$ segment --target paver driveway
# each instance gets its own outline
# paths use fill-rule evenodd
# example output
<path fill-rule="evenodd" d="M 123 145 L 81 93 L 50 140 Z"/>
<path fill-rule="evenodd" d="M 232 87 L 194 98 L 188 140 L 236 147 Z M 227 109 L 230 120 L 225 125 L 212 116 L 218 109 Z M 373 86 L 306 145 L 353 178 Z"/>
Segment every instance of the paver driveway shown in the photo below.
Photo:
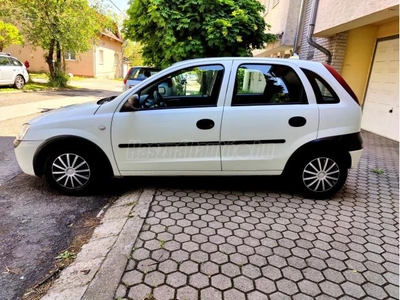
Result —
<path fill-rule="evenodd" d="M 364 133 L 365 151 L 358 169 L 350 172 L 346 186 L 333 199 L 325 201 L 304 199 L 289 193 L 282 187 L 274 191 L 274 181 L 267 183 L 263 192 L 241 186 L 240 180 L 232 179 L 229 190 L 209 189 L 167 189 L 156 186 L 157 191 L 138 239 L 135 245 L 115 297 L 121 299 L 227 299 L 281 299 L 399 299 L 398 255 L 399 153 L 397 143 L 369 133 Z M 216 178 L 214 187 L 223 182 Z"/>

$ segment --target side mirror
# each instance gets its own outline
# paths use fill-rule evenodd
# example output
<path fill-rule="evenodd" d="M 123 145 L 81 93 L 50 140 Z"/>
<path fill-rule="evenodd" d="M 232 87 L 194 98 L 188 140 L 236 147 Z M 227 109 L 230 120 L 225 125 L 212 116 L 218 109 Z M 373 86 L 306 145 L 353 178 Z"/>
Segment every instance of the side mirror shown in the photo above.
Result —
<path fill-rule="evenodd" d="M 139 94 L 134 94 L 133 96 L 129 97 L 128 102 L 132 109 L 135 110 L 139 110 L 141 107 L 140 103 L 140 99 L 138 95 Z"/>

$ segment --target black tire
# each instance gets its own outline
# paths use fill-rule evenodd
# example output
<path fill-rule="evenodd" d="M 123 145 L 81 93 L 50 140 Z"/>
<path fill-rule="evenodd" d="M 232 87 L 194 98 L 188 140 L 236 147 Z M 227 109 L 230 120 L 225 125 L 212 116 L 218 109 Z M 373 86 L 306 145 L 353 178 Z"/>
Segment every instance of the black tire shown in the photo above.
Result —
<path fill-rule="evenodd" d="M 18 89 L 22 89 L 23 88 L 25 84 L 25 80 L 24 80 L 23 76 L 19 75 L 17 75 L 15 79 L 14 86 L 14 87 Z"/>
<path fill-rule="evenodd" d="M 323 154 L 319 154 L 309 155 L 297 165 L 294 176 L 295 176 L 294 180 L 296 187 L 305 197 L 315 199 L 325 199 L 330 198 L 338 192 L 343 186 L 347 178 L 348 170 L 342 159 L 338 156 L 333 154 L 325 153 Z"/>
<path fill-rule="evenodd" d="M 95 160 L 92 160 L 93 155 L 90 155 L 82 151 L 71 149 L 66 149 L 62 150 L 57 150 L 51 153 L 46 159 L 44 176 L 51 187 L 67 195 L 74 195 L 81 194 L 90 190 L 90 189 L 97 180 L 96 172 L 95 167 Z"/>

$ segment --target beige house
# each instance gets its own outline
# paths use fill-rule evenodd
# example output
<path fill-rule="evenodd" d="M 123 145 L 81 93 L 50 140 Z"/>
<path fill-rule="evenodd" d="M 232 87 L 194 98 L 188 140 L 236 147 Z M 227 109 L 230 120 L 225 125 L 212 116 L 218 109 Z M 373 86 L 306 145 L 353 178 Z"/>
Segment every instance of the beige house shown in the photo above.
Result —
<path fill-rule="evenodd" d="M 120 78 L 123 74 L 123 66 L 122 39 L 119 33 L 115 34 L 110 31 L 107 31 L 102 34 L 90 50 L 85 53 L 75 55 L 74 53 L 66 53 L 65 58 L 67 72 L 75 76 L 93 77 L 100 78 Z M 26 45 L 25 47 L 17 45 L 13 45 L 4 49 L 4 52 L 8 52 L 23 62 L 28 61 L 30 66 L 29 69 L 30 72 L 48 72 L 48 66 L 44 59 L 45 51 L 41 48 L 34 48 Z"/>
<path fill-rule="evenodd" d="M 304 59 L 325 62 L 328 56 L 309 44 L 308 40 L 311 36 L 313 41 L 324 48 L 330 54 L 332 66 L 339 71 L 353 89 L 362 104 L 363 112 L 362 128 L 399 142 L 399 0 L 320 0 L 259 0 L 266 6 L 265 21 L 272 26 L 271 31 L 278 37 L 278 41 L 272 44 L 266 45 L 265 49 L 252 52 L 254 56 L 271 57 L 290 57 L 293 53 L 297 53 L 300 59 Z"/>

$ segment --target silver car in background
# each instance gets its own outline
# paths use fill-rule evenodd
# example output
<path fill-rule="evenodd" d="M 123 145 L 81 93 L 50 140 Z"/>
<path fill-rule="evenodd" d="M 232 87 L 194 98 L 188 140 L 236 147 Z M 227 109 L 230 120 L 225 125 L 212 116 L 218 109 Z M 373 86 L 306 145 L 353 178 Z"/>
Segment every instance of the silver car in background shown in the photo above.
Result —
<path fill-rule="evenodd" d="M 16 58 L 11 56 L 11 54 L 9 53 L 0 52 L 0 86 L 8 85 L 12 85 L 18 89 L 22 89 L 26 83 L 29 79 L 29 75 L 27 70 L 24 64 Z"/>
<path fill-rule="evenodd" d="M 130 68 L 126 75 L 124 79 L 123 91 L 125 91 L 136 85 L 144 80 L 149 77 L 159 72 L 161 70 L 156 68 L 150 67 L 136 66 L 131 68 Z"/>

